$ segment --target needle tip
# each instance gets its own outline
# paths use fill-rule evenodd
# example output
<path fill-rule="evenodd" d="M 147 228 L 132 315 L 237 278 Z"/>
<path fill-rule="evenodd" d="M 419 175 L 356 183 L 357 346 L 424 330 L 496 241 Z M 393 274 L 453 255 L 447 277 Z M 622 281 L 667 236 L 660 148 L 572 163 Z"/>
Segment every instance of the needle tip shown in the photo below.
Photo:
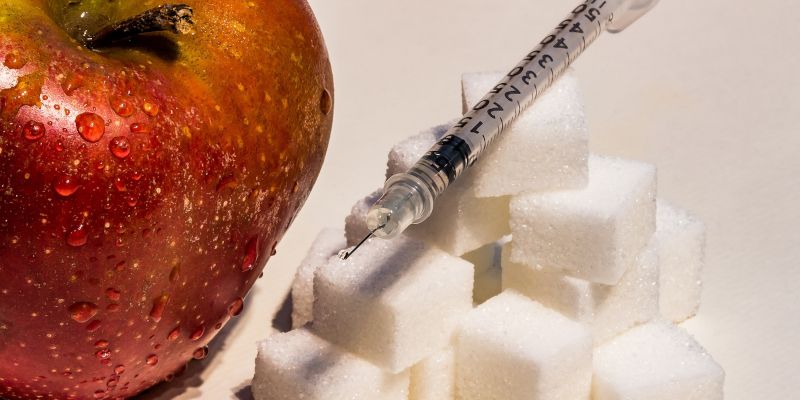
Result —
<path fill-rule="evenodd" d="M 339 252 L 338 257 L 342 260 L 346 260 L 355 253 L 355 251 L 359 248 L 371 237 L 379 230 L 385 227 L 385 223 L 384 225 L 379 226 L 368 233 L 365 238 L 360 241 L 357 245 L 352 248 L 352 250 L 347 251 L 348 249 L 343 250 Z"/>

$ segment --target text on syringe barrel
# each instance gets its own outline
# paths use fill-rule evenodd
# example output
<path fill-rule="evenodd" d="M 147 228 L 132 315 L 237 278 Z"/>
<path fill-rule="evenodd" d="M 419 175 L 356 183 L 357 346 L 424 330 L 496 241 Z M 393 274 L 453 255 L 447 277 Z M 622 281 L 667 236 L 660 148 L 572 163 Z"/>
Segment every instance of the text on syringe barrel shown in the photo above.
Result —
<path fill-rule="evenodd" d="M 491 142 L 496 139 L 515 118 L 556 80 L 585 49 L 598 37 L 612 17 L 615 2 L 608 0 L 587 0 L 580 4 L 512 70 L 480 101 L 433 146 L 407 173 L 426 181 L 433 196 L 438 196 L 471 165 L 476 161 Z"/>

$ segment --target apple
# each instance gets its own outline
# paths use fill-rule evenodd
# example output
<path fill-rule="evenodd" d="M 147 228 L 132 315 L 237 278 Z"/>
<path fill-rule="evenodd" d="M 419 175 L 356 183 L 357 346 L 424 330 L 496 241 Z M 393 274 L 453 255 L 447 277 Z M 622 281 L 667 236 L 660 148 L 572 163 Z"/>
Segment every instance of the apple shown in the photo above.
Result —
<path fill-rule="evenodd" d="M 190 359 L 206 357 L 206 346 L 230 318 L 242 312 L 243 300 L 307 196 L 322 165 L 332 124 L 333 82 L 325 45 L 311 10 L 304 0 L 204 0 L 188 5 L 165 6 L 150 0 L 0 0 L 0 397 L 10 399 L 128 398 L 181 370 Z"/>

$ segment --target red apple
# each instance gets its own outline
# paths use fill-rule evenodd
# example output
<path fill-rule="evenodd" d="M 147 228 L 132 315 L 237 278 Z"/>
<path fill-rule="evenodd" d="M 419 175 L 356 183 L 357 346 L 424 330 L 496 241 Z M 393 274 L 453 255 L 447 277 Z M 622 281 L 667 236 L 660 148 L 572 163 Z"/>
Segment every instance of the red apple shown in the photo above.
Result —
<path fill-rule="evenodd" d="M 179 36 L 163 32 L 141 34 L 115 41 L 99 41 L 94 33 L 159 6 L 159 2 L 124 0 L 0 0 L 0 397 L 11 399 L 122 398 L 132 396 L 183 368 L 190 359 L 205 357 L 205 346 L 231 317 L 242 311 L 242 300 L 257 278 L 312 187 L 322 163 L 331 129 L 333 84 L 326 48 L 314 18 L 305 0 L 199 1 L 194 4 L 194 33 Z"/>

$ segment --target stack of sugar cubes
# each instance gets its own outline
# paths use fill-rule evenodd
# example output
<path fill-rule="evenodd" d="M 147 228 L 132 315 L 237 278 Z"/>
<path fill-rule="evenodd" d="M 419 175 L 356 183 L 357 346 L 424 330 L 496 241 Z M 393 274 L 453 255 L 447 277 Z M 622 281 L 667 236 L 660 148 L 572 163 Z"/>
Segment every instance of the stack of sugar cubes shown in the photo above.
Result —
<path fill-rule="evenodd" d="M 724 370 L 678 323 L 693 316 L 699 306 L 705 226 L 688 212 L 656 198 L 656 169 L 651 164 L 589 154 L 586 120 L 576 78 L 569 72 L 514 123 L 483 157 L 439 198 L 432 217 L 393 240 L 372 239 L 345 262 L 335 255 L 342 249 L 355 244 L 366 235 L 365 215 L 381 191 L 370 194 L 355 205 L 343 228 L 322 230 L 299 269 L 292 289 L 294 330 L 269 337 L 259 345 L 253 389 L 256 400 L 320 399 L 500 400 L 532 399 L 571 400 L 688 400 L 723 399 Z M 389 155 L 387 176 L 407 170 L 449 128 L 449 124 L 429 129 L 394 146 Z M 464 105 L 475 104 L 503 75 L 484 73 L 463 76 Z"/>

